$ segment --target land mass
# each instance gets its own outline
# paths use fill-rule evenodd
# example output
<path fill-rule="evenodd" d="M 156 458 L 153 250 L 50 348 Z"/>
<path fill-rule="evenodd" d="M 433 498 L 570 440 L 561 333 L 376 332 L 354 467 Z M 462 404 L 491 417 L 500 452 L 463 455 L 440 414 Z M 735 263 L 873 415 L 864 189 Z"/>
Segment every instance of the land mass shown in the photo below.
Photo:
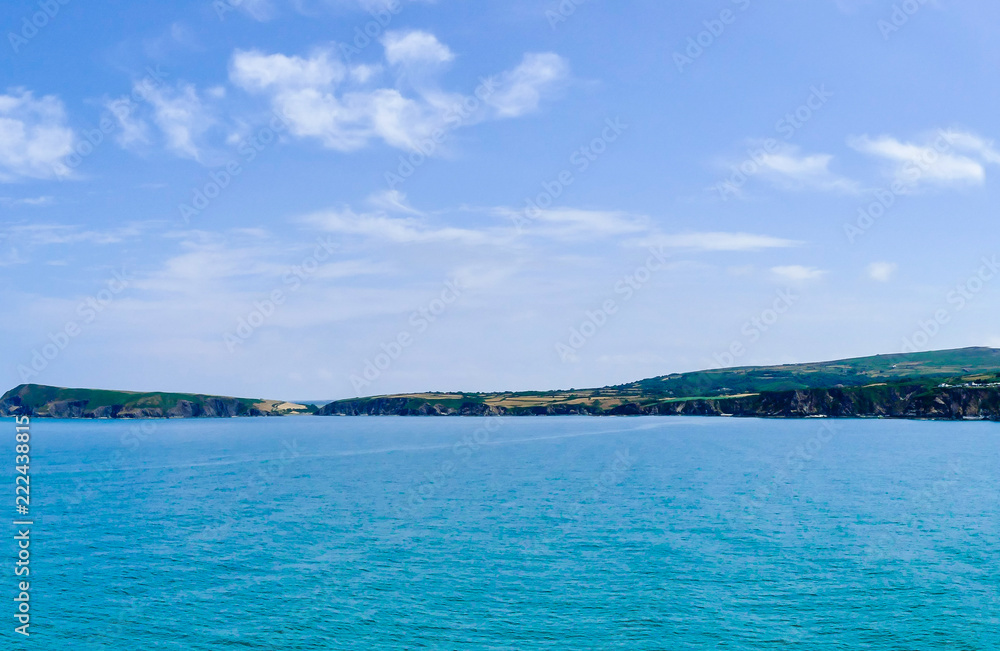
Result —
<path fill-rule="evenodd" d="M 621 385 L 581 390 L 484 393 L 422 393 L 389 395 L 335 401 L 320 407 L 279 401 L 174 393 L 145 393 L 63 388 L 29 384 L 17 386 L 0 398 L 0 416 L 21 415 L 62 418 L 175 418 L 291 415 L 295 414 L 401 416 L 644 415 L 684 415 L 795 418 L 816 417 L 859 418 L 893 418 L 1000 421 L 1000 348 L 966 348 L 954 350 L 886 355 L 816 363 L 718 369 L 661 376 Z"/>
<path fill-rule="evenodd" d="M 111 391 L 107 390 L 65 388 L 33 384 L 23 384 L 9 391 L 0 398 L 0 416 L 26 415 L 36 417 L 71 418 L 184 418 L 207 417 L 270 416 L 316 413 L 316 406 L 291 403 L 282 401 L 180 393 Z"/>

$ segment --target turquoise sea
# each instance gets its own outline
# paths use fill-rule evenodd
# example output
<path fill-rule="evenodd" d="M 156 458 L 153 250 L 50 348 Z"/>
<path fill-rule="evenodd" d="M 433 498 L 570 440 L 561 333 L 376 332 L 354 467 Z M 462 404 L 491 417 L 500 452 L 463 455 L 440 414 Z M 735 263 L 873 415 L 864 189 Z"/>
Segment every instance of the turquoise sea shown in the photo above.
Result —
<path fill-rule="evenodd" d="M 1000 649 L 1000 424 L 825 420 L 786 421 L 697 418 L 294 418 L 123 422 L 34 420 L 32 426 L 31 638 L 14 635 L 13 526 L 7 539 L 2 647 L 69 650 L 114 649 L 493 649 Z M 7 419 L 9 494 L 13 520 L 13 420 Z"/>

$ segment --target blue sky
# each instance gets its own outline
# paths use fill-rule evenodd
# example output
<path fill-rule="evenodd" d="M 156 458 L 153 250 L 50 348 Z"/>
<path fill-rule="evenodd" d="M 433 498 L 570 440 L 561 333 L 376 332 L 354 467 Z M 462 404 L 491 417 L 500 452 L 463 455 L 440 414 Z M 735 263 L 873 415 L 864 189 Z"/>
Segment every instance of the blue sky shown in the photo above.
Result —
<path fill-rule="evenodd" d="M 1000 152 L 997 121 L 1000 8 L 987 2 L 824 0 L 623 1 L 263 0 L 93 4 L 8 2 L 0 54 L 0 252 L 3 382 L 315 399 L 423 390 L 535 389 L 598 386 L 677 371 L 1000 343 L 995 228 Z"/>

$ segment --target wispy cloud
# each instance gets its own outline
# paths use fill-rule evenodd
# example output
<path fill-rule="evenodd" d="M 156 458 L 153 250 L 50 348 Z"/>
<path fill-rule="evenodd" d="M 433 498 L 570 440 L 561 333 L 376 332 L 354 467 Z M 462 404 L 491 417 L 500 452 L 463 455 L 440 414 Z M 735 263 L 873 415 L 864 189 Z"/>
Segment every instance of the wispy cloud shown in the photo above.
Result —
<path fill-rule="evenodd" d="M 812 267 L 797 265 L 790 265 L 786 266 L 776 266 L 771 268 L 771 272 L 775 277 L 784 282 L 801 283 L 818 279 L 827 274 L 826 271 Z"/>
<path fill-rule="evenodd" d="M 39 246 L 86 243 L 102 245 L 119 243 L 142 234 L 148 224 L 134 223 L 126 226 L 104 230 L 88 229 L 77 225 L 55 224 L 18 224 L 0 225 L 0 239 L 19 243 L 24 246 L 34 247 Z"/>
<path fill-rule="evenodd" d="M 33 261 L 36 253 L 46 247 L 59 246 L 69 247 L 74 246 L 92 247 L 96 245 L 114 245 L 140 236 L 151 223 L 134 223 L 120 227 L 101 230 L 74 225 L 50 223 L 44 224 L 9 223 L 0 225 L 0 266 L 23 264 Z"/>
<path fill-rule="evenodd" d="M 558 243 L 564 245 L 579 245 L 598 242 L 634 247 L 659 247 L 696 252 L 749 252 L 801 246 L 802 242 L 773 236 L 740 232 L 706 232 L 662 233 L 650 217 L 619 211 L 565 207 L 534 211 L 524 228 L 511 228 L 511 220 L 524 220 L 523 212 L 505 207 L 482 209 L 464 208 L 450 215 L 453 219 L 459 214 L 465 224 L 458 226 L 446 222 L 449 211 L 430 213 L 415 208 L 399 192 L 384 192 L 370 197 L 368 203 L 379 209 L 373 212 L 357 212 L 349 207 L 315 213 L 302 217 L 299 221 L 322 230 L 392 243 L 423 244 L 435 243 L 508 245 L 533 243 Z M 469 212 L 483 212 L 502 221 L 471 227 L 467 225 Z"/>
<path fill-rule="evenodd" d="M 145 101 L 137 105 L 132 104 L 127 97 L 118 98 L 105 102 L 105 106 L 117 120 L 119 128 L 116 138 L 117 143 L 128 150 L 153 141 L 151 122 L 156 126 L 168 151 L 178 156 L 203 162 L 204 135 L 218 122 L 214 115 L 213 104 L 221 99 L 219 93 L 209 91 L 201 95 L 192 83 L 179 82 L 173 86 L 148 84 L 144 82 L 137 82 L 134 87 L 134 93 L 142 96 Z"/>
<path fill-rule="evenodd" d="M 315 213 L 302 218 L 302 222 L 327 232 L 359 236 L 385 242 L 401 244 L 415 244 L 449 242 L 471 245 L 486 244 L 493 241 L 488 232 L 450 226 L 436 226 L 414 217 L 391 217 L 382 212 L 370 213 L 357 213 L 349 208 Z"/>
<path fill-rule="evenodd" d="M 23 206 L 34 207 L 38 207 L 52 205 L 55 201 L 52 196 L 41 196 L 37 197 L 16 198 L 4 197 L 0 197 L 0 205 L 11 208 Z"/>
<path fill-rule="evenodd" d="M 434 35 L 424 31 L 416 30 L 412 31 L 390 31 L 384 35 L 381 41 L 385 49 L 385 56 L 388 63 L 393 65 L 408 66 L 432 65 L 446 63 L 452 61 L 455 57 L 454 53 L 446 46 L 441 43 Z"/>
<path fill-rule="evenodd" d="M 398 190 L 386 190 L 371 195 L 368 199 L 369 204 L 378 209 L 390 212 L 395 212 L 423 216 L 423 212 L 413 207 L 408 201 L 406 195 Z"/>
<path fill-rule="evenodd" d="M 1000 156 L 992 142 L 968 132 L 953 130 L 942 130 L 913 141 L 903 141 L 888 135 L 873 137 L 866 135 L 850 138 L 849 145 L 858 151 L 888 162 L 887 174 L 896 182 L 912 189 L 927 185 L 942 187 L 958 187 L 983 184 L 986 177 L 986 165 L 1000 164 Z"/>
<path fill-rule="evenodd" d="M 533 211 L 524 232 L 529 235 L 563 240 L 567 239 L 578 240 L 648 232 L 650 228 L 649 221 L 646 217 L 631 215 L 622 211 L 590 210 L 564 207 Z M 498 208 L 493 211 L 496 215 L 511 219 L 524 219 L 523 212 L 507 208 Z"/>
<path fill-rule="evenodd" d="M 201 156 L 198 140 L 213 124 L 214 120 L 193 85 L 181 83 L 174 88 L 160 87 L 150 90 L 147 98 L 153 108 L 154 120 L 164 134 L 168 149 L 181 156 L 199 160 Z"/>
<path fill-rule="evenodd" d="M 802 242 L 772 236 L 737 232 L 688 232 L 679 234 L 657 234 L 643 241 L 643 244 L 670 248 L 685 249 L 700 251 L 757 251 L 766 249 L 798 247 Z"/>
<path fill-rule="evenodd" d="M 538 54 L 527 54 L 518 66 L 500 77 L 498 90 L 485 100 L 496 112 L 499 117 L 507 118 L 518 117 L 537 110 L 544 96 L 552 91 L 569 76 L 569 65 L 563 58 L 553 53 L 542 53 Z"/>
<path fill-rule="evenodd" d="M 758 161 L 760 175 L 781 189 L 794 190 L 809 190 L 854 193 L 860 190 L 855 182 L 831 171 L 829 166 L 834 157 L 829 154 L 802 154 L 796 146 L 786 146 L 779 151 L 763 154 Z"/>

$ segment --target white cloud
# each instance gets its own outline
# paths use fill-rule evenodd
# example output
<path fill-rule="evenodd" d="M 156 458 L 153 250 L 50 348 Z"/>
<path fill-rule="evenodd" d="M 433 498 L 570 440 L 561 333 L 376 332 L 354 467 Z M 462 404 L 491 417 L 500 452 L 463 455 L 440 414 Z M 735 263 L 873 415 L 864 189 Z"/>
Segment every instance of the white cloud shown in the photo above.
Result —
<path fill-rule="evenodd" d="M 449 62 L 454 59 L 454 54 L 433 35 L 423 31 L 416 30 L 407 32 L 395 31 L 386 32 L 381 41 L 385 49 L 386 60 L 392 65 L 437 64 Z"/>
<path fill-rule="evenodd" d="M 986 140 L 972 133 L 953 130 L 942 131 L 943 137 L 957 149 L 969 152 L 979 156 L 983 161 L 993 164 L 1000 164 L 1000 155 L 995 148 L 993 141 Z"/>
<path fill-rule="evenodd" d="M 430 226 L 423 220 L 411 217 L 402 218 L 390 217 L 383 212 L 358 214 L 348 208 L 337 211 L 332 210 L 305 216 L 302 221 L 325 231 L 360 236 L 391 243 L 406 244 L 450 242 L 468 245 L 489 243 L 492 239 L 487 232 L 447 226 L 439 227 Z"/>
<path fill-rule="evenodd" d="M 376 193 L 369 197 L 368 202 L 373 206 L 381 210 L 389 212 L 396 212 L 417 215 L 423 215 L 423 212 L 411 206 L 408 202 L 405 194 L 397 190 L 386 190 L 381 192 Z"/>
<path fill-rule="evenodd" d="M 277 54 L 264 54 L 256 50 L 243 51 L 237 50 L 233 55 L 230 70 L 230 79 L 245 90 L 260 91 L 272 88 L 286 89 L 325 86 L 341 81 L 347 71 L 342 63 L 333 59 L 329 50 L 319 50 L 310 58 Z"/>
<path fill-rule="evenodd" d="M 4 95 L 0 95 L 0 182 L 12 182 L 27 178 L 48 179 L 67 175 L 70 171 L 63 160 L 72 152 L 75 139 L 74 133 L 66 124 L 66 115 L 62 102 L 55 96 L 45 96 L 36 100 L 31 92 L 23 89 L 15 89 Z"/>
<path fill-rule="evenodd" d="M 0 205 L 7 207 L 17 207 L 21 206 L 38 207 L 51 205 L 55 202 L 53 196 L 40 196 L 38 197 L 29 197 L 16 199 L 8 197 L 0 197 Z"/>
<path fill-rule="evenodd" d="M 379 210 L 360 214 L 348 207 L 315 213 L 301 218 L 302 222 L 326 231 L 358 236 L 385 242 L 414 244 L 441 243 L 506 245 L 516 242 L 543 241 L 574 244 L 590 241 L 606 243 L 617 242 L 625 246 L 658 247 L 704 252 L 727 251 L 753 251 L 800 246 L 800 242 L 771 236 L 734 232 L 691 232 L 679 234 L 665 234 L 656 231 L 649 218 L 624 212 L 563 208 L 534 211 L 529 218 L 510 208 L 490 208 L 485 213 L 505 220 L 498 224 L 490 224 L 474 228 L 429 223 L 430 214 L 412 207 L 401 192 L 387 191 L 369 197 L 368 202 Z M 463 208 L 461 212 L 476 211 L 479 209 Z M 403 216 L 390 216 L 392 212 Z M 520 228 L 511 228 L 512 223 Z"/>
<path fill-rule="evenodd" d="M 896 272 L 898 265 L 894 263 L 884 262 L 873 262 L 867 268 L 867 273 L 869 278 L 878 282 L 888 282 Z"/>
<path fill-rule="evenodd" d="M 980 185 L 985 181 L 986 173 L 985 164 L 1000 164 L 1000 155 L 991 143 L 971 133 L 952 130 L 941 130 L 916 142 L 904 142 L 885 134 L 875 138 L 864 135 L 849 139 L 850 146 L 859 151 L 881 159 L 889 163 L 888 173 L 894 181 L 910 188 L 926 185 L 945 187 Z"/>
<path fill-rule="evenodd" d="M 427 107 L 405 97 L 396 89 L 354 89 L 337 95 L 336 90 L 347 74 L 347 68 L 328 51 L 320 51 L 307 58 L 277 54 L 237 51 L 233 57 L 230 73 L 232 81 L 247 91 L 269 93 L 274 108 L 288 121 L 291 134 L 299 137 L 319 139 L 326 147 L 342 151 L 352 151 L 365 147 L 372 138 L 380 136 L 390 145 L 412 150 L 415 141 L 427 135 L 432 129 Z"/>
<path fill-rule="evenodd" d="M 799 283 L 817 279 L 825 275 L 828 272 L 811 267 L 796 265 L 771 267 L 771 272 L 780 280 L 787 282 Z"/>
<path fill-rule="evenodd" d="M 837 175 L 829 169 L 833 156 L 828 154 L 800 154 L 797 147 L 789 146 L 773 153 L 765 153 L 757 159 L 758 173 L 782 189 L 795 190 L 814 190 L 852 193 L 858 190 L 857 186 L 853 181 Z"/>
<path fill-rule="evenodd" d="M 349 208 L 320 212 L 302 218 L 303 222 L 327 231 L 360 236 L 387 242 L 413 244 L 440 243 L 455 243 L 465 245 L 492 244 L 506 244 L 522 236 L 562 242 L 600 239 L 649 231 L 648 220 L 619 212 L 585 210 L 568 208 L 540 211 L 534 215 L 525 231 L 518 232 L 506 223 L 475 228 L 430 224 L 425 213 L 411 206 L 400 192 L 389 191 L 369 197 L 369 202 L 382 210 L 370 213 L 357 213 Z M 491 215 L 509 218 L 517 216 L 516 212 L 507 208 L 499 208 L 488 211 Z M 390 217 L 389 212 L 406 214 L 406 217 Z"/>
<path fill-rule="evenodd" d="M 200 160 L 201 156 L 198 140 L 215 122 L 192 84 L 179 83 L 176 88 L 160 87 L 146 89 L 146 97 L 153 109 L 153 119 L 164 135 L 168 149 L 180 156 Z"/>
<path fill-rule="evenodd" d="M 584 239 L 645 232 L 649 230 L 648 219 L 631 215 L 618 211 L 606 211 L 569 208 L 557 208 L 542 210 L 534 210 L 528 217 L 523 213 L 503 208 L 497 210 L 496 214 L 513 219 L 515 224 L 520 224 L 522 231 L 528 234 L 558 239 Z"/>
<path fill-rule="evenodd" d="M 117 119 L 119 128 L 115 138 L 119 145 L 127 149 L 134 149 L 140 145 L 149 145 L 153 140 L 151 122 L 156 125 L 168 150 L 181 157 L 202 162 L 203 138 L 207 131 L 216 124 L 212 109 L 202 98 L 192 84 L 179 82 L 174 86 L 156 85 L 147 79 L 134 83 L 133 96 L 143 98 L 141 102 L 126 96 L 107 101 L 103 105 Z M 224 98 L 215 87 L 204 94 L 215 103 Z"/>
<path fill-rule="evenodd" d="M 658 234 L 644 241 L 646 245 L 705 251 L 754 251 L 775 248 L 786 248 L 800 246 L 801 242 L 770 236 L 736 232 L 691 232 L 679 234 Z"/>
<path fill-rule="evenodd" d="M 381 73 L 383 69 L 381 65 L 376 65 L 358 64 L 351 67 L 349 73 L 352 80 L 360 84 L 364 84 L 369 82 L 377 75 Z"/>
<path fill-rule="evenodd" d="M 246 91 L 266 96 L 274 109 L 288 121 L 290 134 L 302 138 L 315 138 L 328 148 L 346 152 L 362 149 L 378 138 L 392 147 L 433 155 L 436 143 L 428 153 L 426 144 L 433 134 L 476 123 L 488 118 L 516 117 L 537 109 L 542 99 L 567 73 L 568 65 L 555 54 L 528 55 L 519 67 L 500 76 L 491 88 L 479 91 L 480 98 L 440 90 L 432 79 L 441 66 L 454 58 L 452 52 L 428 32 L 389 32 L 384 38 L 386 63 L 407 70 L 392 87 L 373 84 L 382 65 L 345 66 L 331 50 L 318 51 L 307 57 L 236 50 L 229 70 L 231 81 Z M 483 106 L 478 110 L 470 111 L 462 107 L 470 99 Z"/>
<path fill-rule="evenodd" d="M 494 108 L 499 117 L 517 117 L 536 110 L 544 94 L 551 91 L 554 87 L 567 78 L 569 73 L 569 66 L 563 58 L 553 53 L 526 54 L 520 65 L 500 77 L 499 86 L 495 92 L 487 98 L 486 102 Z"/>

